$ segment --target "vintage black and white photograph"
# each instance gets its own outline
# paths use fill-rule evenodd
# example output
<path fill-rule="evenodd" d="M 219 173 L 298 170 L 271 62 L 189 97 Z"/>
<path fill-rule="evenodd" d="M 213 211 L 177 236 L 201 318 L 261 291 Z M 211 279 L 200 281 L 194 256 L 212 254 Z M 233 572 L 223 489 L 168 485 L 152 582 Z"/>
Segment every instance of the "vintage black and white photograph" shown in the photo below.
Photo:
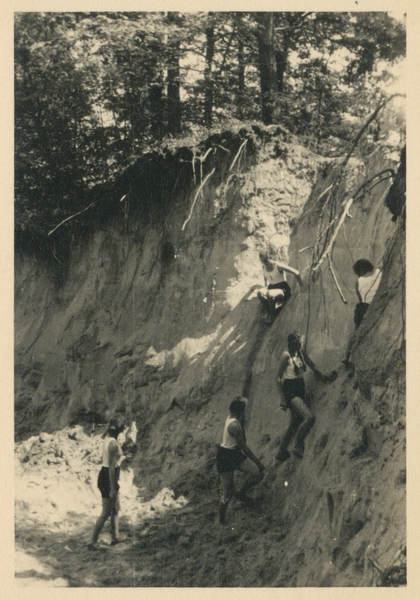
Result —
<path fill-rule="evenodd" d="M 346 588 L 403 587 L 407 586 L 406 421 L 406 214 L 406 13 L 365 10 L 355 2 L 351 11 L 267 11 L 197 11 L 126 11 L 68 12 L 14 11 L 14 45 L 14 585 L 20 588 L 119 588 Z"/>

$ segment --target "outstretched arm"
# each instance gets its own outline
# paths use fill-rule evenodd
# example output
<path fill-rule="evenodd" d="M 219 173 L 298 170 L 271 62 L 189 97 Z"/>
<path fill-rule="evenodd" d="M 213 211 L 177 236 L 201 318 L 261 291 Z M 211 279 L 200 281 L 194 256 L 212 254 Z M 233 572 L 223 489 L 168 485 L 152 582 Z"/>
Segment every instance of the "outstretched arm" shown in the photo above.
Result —
<path fill-rule="evenodd" d="M 279 272 L 284 271 L 289 272 L 296 276 L 297 279 L 300 285 L 302 282 L 301 277 L 299 271 L 295 269 L 284 263 L 282 263 L 276 262 L 277 270 L 278 268 Z"/>
<path fill-rule="evenodd" d="M 326 375 L 320 372 L 317 368 L 313 361 L 309 357 L 305 350 L 302 349 L 302 353 L 305 363 L 311 368 L 314 373 L 315 377 L 325 383 L 334 381 L 336 379 L 337 375 L 336 371 L 331 371 L 330 375 Z"/>

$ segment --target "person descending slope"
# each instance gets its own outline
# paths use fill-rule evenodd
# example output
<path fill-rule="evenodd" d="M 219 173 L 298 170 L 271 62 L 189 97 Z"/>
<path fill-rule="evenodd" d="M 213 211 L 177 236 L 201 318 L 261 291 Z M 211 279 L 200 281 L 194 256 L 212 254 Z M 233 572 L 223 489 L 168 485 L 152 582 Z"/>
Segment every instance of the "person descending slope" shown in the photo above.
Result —
<path fill-rule="evenodd" d="M 246 443 L 244 428 L 245 414 L 247 402 L 246 398 L 238 396 L 231 403 L 229 407 L 229 413 L 224 426 L 222 443 L 218 448 L 216 459 L 216 465 L 221 481 L 221 488 L 222 494 L 219 506 L 219 522 L 224 525 L 228 505 L 233 495 L 240 500 L 247 501 L 246 493 L 253 487 L 262 480 L 265 467 L 249 448 Z M 239 470 L 249 475 L 247 480 L 241 490 L 235 494 L 234 481 L 234 470 Z"/>
<path fill-rule="evenodd" d="M 257 295 L 270 317 L 274 319 L 282 307 L 291 296 L 291 288 L 287 282 L 285 273 L 288 272 L 296 276 L 299 283 L 301 283 L 299 271 L 285 264 L 270 260 L 265 254 L 260 254 L 260 258 L 263 264 L 263 269 L 264 281 L 266 288 L 265 292 L 258 292 Z"/>
<path fill-rule="evenodd" d="M 329 376 L 324 375 L 319 371 L 306 353 L 302 348 L 302 340 L 298 333 L 294 332 L 288 336 L 288 350 L 283 353 L 280 363 L 277 381 L 282 398 L 280 407 L 285 411 L 290 410 L 290 421 L 285 434 L 281 442 L 279 450 L 275 458 L 280 461 L 284 461 L 291 457 L 288 446 L 293 437 L 297 436 L 293 453 L 297 458 L 302 459 L 304 450 L 304 441 L 314 424 L 315 418 L 305 400 L 305 382 L 303 376 L 307 364 L 313 371 L 315 376 L 324 382 L 334 381 L 337 375 L 334 370 Z"/>
<path fill-rule="evenodd" d="M 102 512 L 96 522 L 92 535 L 91 542 L 87 547 L 91 550 L 95 549 L 99 535 L 108 518 L 110 517 L 111 531 L 112 540 L 110 545 L 114 545 L 120 542 L 119 535 L 119 511 L 120 507 L 118 490 L 119 486 L 118 482 L 120 470 L 120 464 L 123 458 L 123 453 L 120 445 L 117 440 L 119 434 L 123 432 L 125 428 L 125 423 L 122 416 L 116 416 L 110 420 L 103 446 L 102 467 L 99 473 L 97 484 L 102 496 Z"/>
<path fill-rule="evenodd" d="M 375 295 L 381 281 L 382 273 L 379 269 L 375 269 L 371 262 L 365 259 L 360 259 L 353 265 L 353 269 L 358 278 L 356 284 L 356 291 L 360 302 L 356 305 L 354 315 L 354 320 L 356 328 L 360 325 Z"/>

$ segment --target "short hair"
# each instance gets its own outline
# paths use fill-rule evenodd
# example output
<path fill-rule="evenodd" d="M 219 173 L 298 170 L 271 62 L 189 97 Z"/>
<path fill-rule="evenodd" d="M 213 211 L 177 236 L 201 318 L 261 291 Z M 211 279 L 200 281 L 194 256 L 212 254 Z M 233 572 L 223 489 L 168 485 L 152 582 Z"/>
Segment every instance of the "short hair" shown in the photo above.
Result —
<path fill-rule="evenodd" d="M 369 261 L 365 259 L 360 259 L 353 265 L 353 269 L 355 273 L 358 277 L 364 276 L 367 273 L 373 270 L 374 268 L 373 264 Z"/>
<path fill-rule="evenodd" d="M 241 396 L 236 396 L 229 406 L 229 410 L 231 414 L 237 417 L 238 417 L 245 411 L 246 405 L 246 400 L 245 398 Z"/>
<path fill-rule="evenodd" d="M 301 339 L 299 333 L 295 331 L 289 334 L 287 339 L 289 351 L 292 352 L 300 347 L 301 343 Z"/>
<path fill-rule="evenodd" d="M 125 419 L 123 415 L 114 415 L 110 420 L 108 426 L 108 431 L 110 432 L 112 431 L 118 434 L 122 432 L 124 430 L 125 426 Z"/>

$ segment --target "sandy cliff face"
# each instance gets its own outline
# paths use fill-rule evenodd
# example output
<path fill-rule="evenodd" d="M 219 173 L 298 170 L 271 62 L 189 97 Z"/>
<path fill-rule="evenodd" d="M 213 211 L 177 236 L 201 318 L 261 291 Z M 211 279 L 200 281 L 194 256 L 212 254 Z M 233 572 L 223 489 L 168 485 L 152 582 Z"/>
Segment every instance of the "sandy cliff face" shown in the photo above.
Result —
<path fill-rule="evenodd" d="M 131 460 L 135 479 L 147 499 L 168 486 L 187 497 L 204 495 L 217 504 L 217 484 L 214 465 L 214 444 L 219 442 L 228 404 L 239 393 L 249 397 L 247 441 L 269 468 L 258 494 L 281 532 L 270 541 L 274 554 L 268 559 L 262 550 L 270 530 L 262 531 L 254 545 L 256 563 L 269 564 L 264 573 L 247 579 L 244 585 L 305 586 L 334 585 L 372 585 L 378 572 L 371 559 L 386 568 L 405 544 L 405 237 L 401 221 L 393 222 L 384 202 L 390 179 L 356 195 L 362 184 L 381 171 L 398 166 L 398 153 L 381 147 L 365 161 L 351 159 L 332 203 L 327 194 L 337 175 L 338 165 L 314 155 L 274 131 L 244 143 L 247 136 L 213 140 L 214 147 L 191 182 L 158 219 L 136 220 L 134 208 L 145 189 L 121 203 L 121 219 L 100 228 L 85 242 L 73 244 L 68 276 L 62 288 L 56 289 L 44 264 L 26 256 L 16 258 L 16 435 L 20 440 L 43 431 L 52 432 L 75 423 L 103 422 L 118 409 L 138 424 L 137 452 Z M 279 358 L 293 329 L 306 335 L 308 352 L 321 371 L 339 373 L 334 383 L 318 383 L 308 375 L 307 385 L 316 423 L 307 440 L 303 462 L 294 458 L 280 466 L 273 461 L 288 415 L 280 410 L 276 379 Z M 272 325 L 267 323 L 254 287 L 263 283 L 259 251 L 268 251 L 301 271 L 302 286 L 288 276 L 293 295 Z M 354 334 L 353 311 L 357 301 L 352 264 L 365 257 L 384 270 L 380 288 L 359 330 Z M 351 343 L 351 370 L 341 363 Z M 192 578 L 185 585 L 218 585 L 210 579 L 204 584 Z M 328 232 L 334 232 L 332 252 L 328 258 Z M 214 167 L 214 171 L 197 195 L 199 186 Z M 233 507 L 230 519 L 241 520 Z"/>

